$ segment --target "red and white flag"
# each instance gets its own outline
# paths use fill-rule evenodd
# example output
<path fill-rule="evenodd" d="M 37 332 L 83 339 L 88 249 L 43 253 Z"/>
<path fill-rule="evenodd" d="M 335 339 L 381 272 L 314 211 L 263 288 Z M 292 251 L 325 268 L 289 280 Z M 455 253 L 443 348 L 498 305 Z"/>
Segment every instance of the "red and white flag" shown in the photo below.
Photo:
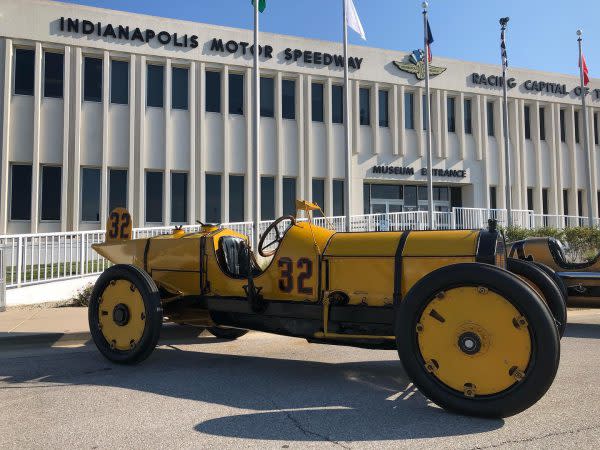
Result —
<path fill-rule="evenodd" d="M 589 82 L 589 73 L 584 55 L 582 53 L 579 67 L 583 69 L 584 86 L 587 86 Z"/>

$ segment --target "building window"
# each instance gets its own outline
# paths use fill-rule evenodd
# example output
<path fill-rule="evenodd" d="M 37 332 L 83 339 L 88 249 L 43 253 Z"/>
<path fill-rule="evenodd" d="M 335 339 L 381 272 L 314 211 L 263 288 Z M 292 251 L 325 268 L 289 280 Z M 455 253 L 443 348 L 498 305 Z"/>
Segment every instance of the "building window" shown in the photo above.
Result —
<path fill-rule="evenodd" d="M 311 106 L 312 114 L 312 122 L 323 122 L 324 118 L 324 103 L 323 99 L 324 93 L 324 88 L 323 84 L 319 83 L 312 83 L 311 90 L 311 96 L 312 108 Z"/>
<path fill-rule="evenodd" d="M 534 203 L 533 192 L 533 188 L 527 188 L 527 206 L 528 210 L 534 210 Z"/>
<path fill-rule="evenodd" d="M 597 204 L 598 216 L 600 219 L 600 191 L 598 191 L 597 194 Z"/>
<path fill-rule="evenodd" d="M 531 135 L 530 114 L 530 106 L 525 104 L 524 109 L 524 123 L 525 139 L 531 139 Z"/>
<path fill-rule="evenodd" d="M 363 186 L 363 213 L 366 214 L 370 214 L 370 210 L 371 206 L 370 207 L 371 199 L 371 184 L 366 184 L 366 182 Z"/>
<path fill-rule="evenodd" d="M 187 223 L 188 193 L 188 174 L 184 172 L 171 172 L 171 222 L 176 223 Z"/>
<path fill-rule="evenodd" d="M 57 98 L 63 98 L 63 79 L 64 57 L 63 53 L 58 53 L 44 52 L 44 97 Z"/>
<path fill-rule="evenodd" d="M 342 124 L 344 119 L 344 107 L 343 90 L 343 86 L 339 85 L 332 85 L 332 122 L 338 124 Z"/>
<path fill-rule="evenodd" d="M 561 142 L 566 142 L 566 135 L 565 114 L 565 110 L 561 109 L 559 114 L 560 128 L 560 134 Z"/>
<path fill-rule="evenodd" d="M 164 100 L 164 67 L 161 65 L 154 65 L 148 64 L 147 69 L 147 107 L 157 107 L 162 108 Z"/>
<path fill-rule="evenodd" d="M 213 174 L 205 174 L 205 205 L 206 209 L 205 218 L 206 222 L 217 224 L 222 222 L 221 215 L 221 175 Z"/>
<path fill-rule="evenodd" d="M 42 173 L 41 198 L 41 220 L 46 221 L 59 221 L 61 218 L 61 204 L 62 182 L 62 167 L 58 166 L 42 166 Z"/>
<path fill-rule="evenodd" d="M 282 187 L 283 215 L 296 215 L 296 207 L 295 203 L 296 199 L 296 178 L 288 178 L 284 177 L 282 181 Z"/>
<path fill-rule="evenodd" d="M 244 76 L 241 74 L 229 73 L 229 114 L 240 115 L 244 115 Z"/>
<path fill-rule="evenodd" d="M 267 77 L 260 77 L 260 115 L 263 117 L 274 117 L 274 79 Z"/>
<path fill-rule="evenodd" d="M 295 120 L 295 103 L 296 89 L 294 80 L 282 80 L 282 118 L 285 119 Z"/>
<path fill-rule="evenodd" d="M 578 212 L 578 216 L 581 217 L 584 215 L 583 210 L 583 192 L 582 190 L 578 190 L 577 193 L 577 200 Z"/>
<path fill-rule="evenodd" d="M 100 169 L 96 168 L 82 168 L 81 173 L 81 220 L 84 222 L 100 222 L 100 189 L 101 185 L 100 180 Z"/>
<path fill-rule="evenodd" d="M 127 208 L 127 192 L 128 190 L 127 169 L 110 169 L 109 174 L 109 212 L 119 207 L 123 208 Z"/>
<path fill-rule="evenodd" d="M 325 209 L 325 184 L 323 179 L 312 179 L 312 202 L 315 203 L 323 210 Z M 321 211 L 314 211 L 314 216 L 322 216 Z"/>
<path fill-rule="evenodd" d="M 580 142 L 579 129 L 579 113 L 578 111 L 574 111 L 574 126 L 575 142 L 578 143 Z"/>
<path fill-rule="evenodd" d="M 221 73 L 212 71 L 206 71 L 205 76 L 205 89 L 206 101 L 205 108 L 206 112 L 210 112 L 221 113 Z"/>
<path fill-rule="evenodd" d="M 262 176 L 261 179 L 261 220 L 271 220 L 275 218 L 275 178 L 270 176 Z"/>
<path fill-rule="evenodd" d="M 385 90 L 379 90 L 379 127 L 389 127 L 389 92 Z"/>
<path fill-rule="evenodd" d="M 187 68 L 177 67 L 172 67 L 172 108 L 175 109 L 188 110 L 188 85 L 189 71 Z"/>
<path fill-rule="evenodd" d="M 405 129 L 414 129 L 414 93 L 404 93 L 404 109 L 405 107 L 404 116 L 404 122 Z"/>
<path fill-rule="evenodd" d="M 360 125 L 366 125 L 366 126 L 370 125 L 370 88 L 360 88 L 359 93 Z"/>
<path fill-rule="evenodd" d="M 598 124 L 598 113 L 594 113 L 593 116 L 593 125 L 594 141 L 595 145 L 598 145 L 599 143 Z"/>
<path fill-rule="evenodd" d="M 344 216 L 344 180 L 333 180 L 333 216 Z"/>
<path fill-rule="evenodd" d="M 111 93 L 111 103 L 116 104 L 128 104 L 129 76 L 129 63 L 125 61 L 115 60 L 111 60 L 111 81 L 110 85 Z"/>
<path fill-rule="evenodd" d="M 245 197 L 244 194 L 245 190 L 244 183 L 244 175 L 229 175 L 229 222 L 244 222 Z"/>
<path fill-rule="evenodd" d="M 103 61 L 99 58 L 85 57 L 84 60 L 84 101 L 97 102 L 102 102 L 102 97 Z"/>
<path fill-rule="evenodd" d="M 163 223 L 163 172 L 159 171 L 146 171 L 146 184 L 145 188 L 146 192 L 145 203 L 145 223 Z"/>
<path fill-rule="evenodd" d="M 497 209 L 497 191 L 496 186 L 490 186 L 489 190 L 490 202 L 490 209 Z"/>
<path fill-rule="evenodd" d="M 35 51 L 30 49 L 15 49 L 15 58 L 14 93 L 18 95 L 33 95 L 34 86 L 35 58 Z"/>
<path fill-rule="evenodd" d="M 31 164 L 13 164 L 11 167 L 11 203 L 10 207 L 11 213 L 11 220 L 31 220 L 31 205 L 32 183 L 32 168 Z"/>
<path fill-rule="evenodd" d="M 456 130 L 456 125 L 455 102 L 455 98 L 451 97 L 447 97 L 447 124 L 448 132 L 454 133 Z"/>
<path fill-rule="evenodd" d="M 424 93 L 422 96 L 422 114 L 423 130 L 427 130 L 428 128 L 429 117 L 431 117 L 431 111 L 427 112 L 427 101 L 426 96 Z M 432 101 L 432 95 L 430 95 L 429 109 L 430 108 L 433 102 Z"/>
<path fill-rule="evenodd" d="M 464 102 L 464 132 L 467 134 L 472 134 L 472 100 L 470 99 L 465 99 Z"/>
<path fill-rule="evenodd" d="M 563 214 L 568 216 L 569 214 L 569 194 L 568 189 L 563 189 Z"/>
<path fill-rule="evenodd" d="M 540 140 L 544 141 L 546 140 L 545 125 L 545 108 L 540 106 L 539 111 L 539 126 Z"/>
<path fill-rule="evenodd" d="M 487 102 L 487 134 L 492 137 L 495 136 L 494 123 L 494 103 L 492 102 Z"/>

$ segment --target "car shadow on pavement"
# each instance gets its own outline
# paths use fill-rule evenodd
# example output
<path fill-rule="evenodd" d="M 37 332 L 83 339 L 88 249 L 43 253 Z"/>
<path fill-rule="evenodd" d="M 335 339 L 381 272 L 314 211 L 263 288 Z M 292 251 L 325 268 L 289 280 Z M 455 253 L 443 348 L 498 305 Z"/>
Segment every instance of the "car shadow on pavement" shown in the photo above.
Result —
<path fill-rule="evenodd" d="M 584 338 L 591 339 L 600 339 L 600 323 L 568 323 L 565 332 L 564 337 Z"/>
<path fill-rule="evenodd" d="M 308 441 L 358 441 L 411 439 L 482 433 L 501 428 L 505 421 L 469 418 L 449 413 L 430 403 L 410 382 L 394 352 L 389 352 L 389 360 L 332 363 L 306 360 L 307 354 L 283 358 L 239 355 L 243 349 L 243 341 L 237 341 L 231 349 L 238 354 L 232 354 L 223 346 L 217 352 L 203 351 L 204 345 L 191 351 L 164 344 L 157 348 L 148 360 L 136 366 L 123 366 L 110 363 L 96 352 L 86 351 L 85 356 L 68 359 L 67 350 L 51 349 L 52 357 L 43 364 L 30 365 L 24 357 L 19 364 L 6 365 L 0 369 L 0 378 L 3 382 L 31 386 L 43 379 L 43 384 L 92 385 L 146 392 L 174 398 L 196 401 L 203 410 L 212 403 L 242 410 L 201 422 L 193 428 L 200 433 L 222 436 L 269 440 Z M 215 343 L 215 339 L 200 337 L 193 344 Z M 338 347 L 323 346 L 333 359 Z"/>

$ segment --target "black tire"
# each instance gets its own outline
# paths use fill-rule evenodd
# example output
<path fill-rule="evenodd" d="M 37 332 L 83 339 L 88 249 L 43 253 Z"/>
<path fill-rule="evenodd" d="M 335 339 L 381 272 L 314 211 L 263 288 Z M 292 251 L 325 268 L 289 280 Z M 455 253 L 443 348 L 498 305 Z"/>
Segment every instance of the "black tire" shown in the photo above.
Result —
<path fill-rule="evenodd" d="M 567 321 L 567 312 L 566 301 L 560 288 L 554 280 L 539 266 L 531 262 L 512 258 L 507 258 L 507 269 L 511 272 L 525 278 L 538 287 L 543 295 L 545 302 L 549 308 L 554 318 L 561 338 L 564 334 Z"/>
<path fill-rule="evenodd" d="M 531 263 L 543 270 L 546 274 L 550 276 L 559 288 L 563 296 L 564 301 L 565 305 L 565 309 L 568 302 L 568 292 L 567 287 L 563 279 L 558 275 L 556 271 L 547 265 L 536 261 L 531 261 Z"/>
<path fill-rule="evenodd" d="M 434 271 L 424 277 L 413 286 L 406 296 L 395 305 L 395 324 L 396 340 L 400 358 L 408 375 L 423 394 L 445 409 L 466 415 L 496 418 L 511 416 L 526 409 L 538 401 L 547 391 L 554 379 L 558 368 L 560 356 L 560 346 L 558 333 L 549 309 L 530 287 L 509 272 L 491 265 L 476 263 L 463 263 L 444 267 Z M 509 302 L 526 319 L 531 342 L 531 351 L 524 378 L 497 394 L 467 397 L 465 392 L 459 392 L 443 383 L 426 369 L 418 342 L 417 324 L 428 304 L 442 292 L 465 286 L 470 287 L 483 287 L 499 295 Z M 468 320 L 468 312 L 464 318 Z"/>
<path fill-rule="evenodd" d="M 243 336 L 248 333 L 248 330 L 239 329 L 235 328 L 227 328 L 215 326 L 207 328 L 207 329 L 212 335 L 220 339 L 229 340 L 234 340 L 239 338 Z"/>
<path fill-rule="evenodd" d="M 133 364 L 141 362 L 151 354 L 158 342 L 163 318 L 159 292 L 154 282 L 146 272 L 132 265 L 121 264 L 110 267 L 103 272 L 96 282 L 90 298 L 88 310 L 88 318 L 91 335 L 99 351 L 108 359 L 113 362 L 123 364 Z M 106 339 L 99 325 L 99 308 L 101 296 L 110 283 L 119 280 L 126 280 L 138 289 L 143 301 L 145 312 L 144 327 L 141 339 L 130 350 L 120 350 L 113 347 Z"/>

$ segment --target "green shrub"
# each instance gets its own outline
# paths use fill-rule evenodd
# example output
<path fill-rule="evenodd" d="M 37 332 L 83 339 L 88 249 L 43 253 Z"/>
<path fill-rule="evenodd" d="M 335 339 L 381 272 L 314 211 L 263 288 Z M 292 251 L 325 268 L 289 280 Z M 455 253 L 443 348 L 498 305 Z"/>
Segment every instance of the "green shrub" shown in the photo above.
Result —
<path fill-rule="evenodd" d="M 95 283 L 90 283 L 85 286 L 77 291 L 75 295 L 67 302 L 67 306 L 85 307 L 89 306 L 89 300 Z"/>

